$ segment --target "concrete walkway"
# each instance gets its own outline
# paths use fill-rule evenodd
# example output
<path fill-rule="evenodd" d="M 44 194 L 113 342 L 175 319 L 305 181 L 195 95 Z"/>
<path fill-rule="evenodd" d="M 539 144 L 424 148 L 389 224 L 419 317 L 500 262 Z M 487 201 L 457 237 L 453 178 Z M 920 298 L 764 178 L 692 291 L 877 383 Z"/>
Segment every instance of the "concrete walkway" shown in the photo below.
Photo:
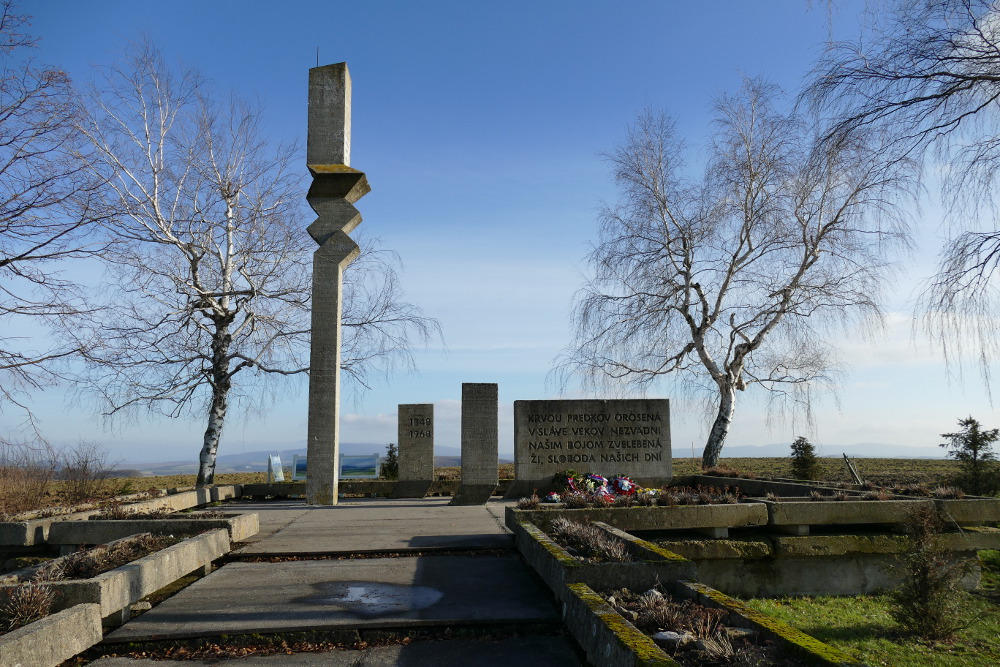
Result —
<path fill-rule="evenodd" d="M 512 547 L 512 537 L 503 525 L 504 502 L 491 502 L 485 506 L 449 507 L 449 498 L 402 499 L 351 499 L 333 507 L 315 507 L 296 501 L 227 504 L 226 511 L 257 512 L 261 531 L 231 555 L 234 560 L 106 636 L 105 644 L 110 651 L 116 643 L 217 637 L 221 635 L 261 634 L 324 630 L 338 636 L 364 638 L 375 632 L 398 636 L 455 633 L 469 638 L 448 641 L 426 640 L 367 649 L 238 658 L 228 661 L 238 667 L 281 665 L 487 665 L 508 664 L 573 666 L 582 664 L 568 641 L 562 637 L 559 611 L 545 589 L 537 583 Z M 104 658 L 91 663 L 99 667 L 135 667 L 165 663 L 121 658 Z"/>

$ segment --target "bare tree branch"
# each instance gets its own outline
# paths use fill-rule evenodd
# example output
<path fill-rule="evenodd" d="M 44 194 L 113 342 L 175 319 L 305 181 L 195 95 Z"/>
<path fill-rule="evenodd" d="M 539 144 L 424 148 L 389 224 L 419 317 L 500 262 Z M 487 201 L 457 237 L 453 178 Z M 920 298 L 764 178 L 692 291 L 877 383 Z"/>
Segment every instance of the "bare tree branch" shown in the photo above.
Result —
<path fill-rule="evenodd" d="M 1000 10 L 991 0 L 900 0 L 894 4 L 874 4 L 867 34 L 856 42 L 835 44 L 815 69 L 815 78 L 802 99 L 837 118 L 826 138 L 831 140 L 863 128 L 875 128 L 891 137 L 890 150 L 896 155 L 923 159 L 935 164 L 929 172 L 942 177 L 949 227 L 955 232 L 942 249 L 937 273 L 928 282 L 917 308 L 928 334 L 938 341 L 950 361 L 961 362 L 966 347 L 972 343 L 988 389 L 990 365 L 1000 351 L 996 317 L 1000 304 L 993 280 L 996 268 L 995 249 L 1000 243 L 1000 231 L 996 231 L 996 179 L 1000 165 Z"/>
<path fill-rule="evenodd" d="M 35 425 L 26 397 L 28 391 L 59 381 L 58 362 L 75 353 L 74 347 L 36 349 L 31 345 L 38 335 L 15 335 L 17 331 L 35 331 L 87 309 L 73 282 L 60 276 L 68 260 L 85 256 L 100 249 L 86 234 L 98 215 L 92 201 L 96 184 L 80 159 L 88 158 L 73 124 L 81 111 L 67 75 L 58 69 L 40 66 L 25 54 L 35 40 L 24 32 L 29 17 L 18 14 L 13 1 L 0 2 L 0 332 L 0 409 L 11 404 L 23 410 L 29 425 Z"/>
<path fill-rule="evenodd" d="M 650 111 L 640 115 L 620 148 L 607 156 L 620 191 L 619 202 L 602 210 L 599 242 L 589 257 L 594 274 L 580 293 L 574 313 L 577 338 L 560 363 L 560 375 L 579 374 L 591 385 L 623 384 L 644 390 L 666 374 L 680 374 L 694 388 L 716 396 L 716 415 L 704 450 L 703 465 L 716 464 L 734 414 L 736 393 L 756 384 L 799 405 L 808 416 L 813 385 L 828 385 L 836 366 L 829 331 L 861 323 L 880 322 L 879 296 L 893 250 L 907 246 L 905 221 L 894 202 L 914 185 L 913 167 L 907 161 L 880 159 L 879 146 L 859 132 L 835 142 L 821 143 L 806 118 L 779 110 L 780 92 L 763 81 L 747 80 L 739 96 L 723 96 L 716 105 L 716 131 L 704 177 L 698 182 L 684 162 L 685 148 L 667 117 Z"/>
<path fill-rule="evenodd" d="M 90 91 L 89 116 L 79 129 L 101 156 L 92 166 L 107 184 L 101 192 L 105 208 L 116 216 L 106 225 L 115 242 L 101 255 L 109 265 L 107 285 L 101 288 L 106 307 L 86 324 L 67 333 L 87 347 L 87 370 L 80 387 L 98 400 L 109 417 L 132 415 L 145 408 L 173 416 L 199 412 L 207 417 L 197 484 L 212 484 L 218 447 L 231 399 L 241 399 L 261 408 L 275 379 L 307 372 L 312 253 L 316 247 L 306 231 L 303 180 L 292 171 L 295 146 L 273 146 L 261 135 L 261 110 L 235 97 L 220 103 L 197 71 L 173 72 L 150 43 L 131 44 L 122 63 L 106 69 L 104 80 Z M 411 342 L 425 341 L 438 332 L 437 323 L 403 300 L 393 266 L 371 247 L 346 274 L 344 370 L 360 382 L 399 363 L 412 365 Z"/>

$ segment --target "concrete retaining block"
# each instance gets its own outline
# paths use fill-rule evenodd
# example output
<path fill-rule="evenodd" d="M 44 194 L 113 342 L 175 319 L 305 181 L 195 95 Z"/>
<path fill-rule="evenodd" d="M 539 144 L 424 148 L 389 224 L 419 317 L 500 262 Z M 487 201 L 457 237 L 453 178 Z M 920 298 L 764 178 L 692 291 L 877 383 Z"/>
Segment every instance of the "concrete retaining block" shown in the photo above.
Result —
<path fill-rule="evenodd" d="M 196 515 L 186 516 L 182 518 L 107 520 L 93 519 L 86 521 L 62 521 L 53 523 L 49 530 L 48 543 L 62 545 L 102 544 L 131 535 L 142 533 L 186 535 L 196 534 L 206 530 L 222 528 L 227 530 L 231 542 L 242 542 L 259 531 L 259 516 L 255 513 L 247 513 L 224 518 L 200 518 Z"/>
<path fill-rule="evenodd" d="M 139 512 L 153 511 L 163 508 L 179 511 L 214 502 L 221 498 L 233 498 L 238 497 L 237 487 L 233 485 L 209 487 L 196 488 L 189 491 L 184 491 L 127 505 L 127 509 Z"/>
<path fill-rule="evenodd" d="M 0 523 L 0 546 L 32 546 L 38 544 L 44 544 L 47 538 L 49 527 L 54 520 L 52 517 L 45 519 L 35 519 L 17 522 L 6 522 Z"/>
<path fill-rule="evenodd" d="M 54 582 L 50 585 L 59 592 L 56 603 L 56 610 L 65 609 L 82 603 L 94 603 L 100 605 L 101 618 L 110 619 L 113 615 L 125 613 L 122 621 L 127 620 L 128 610 L 131 604 L 189 574 L 201 568 L 209 567 L 212 561 L 228 553 L 230 549 L 229 533 L 224 529 L 216 529 L 184 541 L 115 569 L 84 580 L 67 580 Z"/>
<path fill-rule="evenodd" d="M 565 626 L 586 654 L 588 663 L 605 667 L 672 667 L 680 665 L 670 657 L 649 637 L 637 629 L 616 612 L 604 599 L 584 583 L 566 585 L 563 606 L 563 618 Z"/>
<path fill-rule="evenodd" d="M 646 590 L 660 582 L 693 577 L 695 572 L 695 565 L 690 561 L 632 536 L 613 531 L 615 535 L 626 542 L 634 556 L 643 560 L 630 562 L 587 563 L 576 559 L 533 524 L 522 522 L 514 527 L 515 544 L 525 559 L 535 570 L 559 599 L 566 594 L 565 584 L 583 583 L 602 590 L 624 588 Z"/>
<path fill-rule="evenodd" d="M 762 500 L 761 504 L 766 505 L 769 517 L 768 524 L 772 526 L 809 525 L 897 524 L 905 523 L 910 513 L 922 506 L 931 506 L 934 501 L 922 499 L 894 500 L 800 501 L 785 501 L 777 502 Z"/>
<path fill-rule="evenodd" d="M 768 521 L 768 509 L 762 502 L 709 505 L 692 505 L 569 509 L 555 507 L 533 510 L 522 510 L 506 507 L 505 520 L 508 528 L 513 530 L 513 526 L 522 521 L 536 523 L 548 521 L 560 517 L 579 522 L 601 522 L 626 531 L 642 530 L 695 529 L 720 527 L 731 528 L 766 525 Z"/>
<path fill-rule="evenodd" d="M 173 493 L 169 495 L 130 503 L 127 508 L 136 512 L 146 512 L 166 508 L 174 511 L 178 511 L 217 501 L 238 498 L 242 494 L 241 485 L 223 485 Z M 0 546 L 32 546 L 44 544 L 48 541 L 48 533 L 51 523 L 86 519 L 99 513 L 99 509 L 90 509 L 85 511 L 14 522 L 0 522 Z"/>
<path fill-rule="evenodd" d="M 901 581 L 899 555 L 907 552 L 911 545 L 906 535 L 878 533 L 801 536 L 759 535 L 752 539 L 738 540 L 662 540 L 661 546 L 693 560 L 697 566 L 697 580 L 733 595 L 746 596 L 800 595 L 852 595 L 873 593 L 898 586 Z M 1000 530 L 985 528 L 968 528 L 963 531 L 941 535 L 942 546 L 953 552 L 953 558 L 968 562 L 970 567 L 961 585 L 970 590 L 978 585 L 980 574 L 976 551 L 1000 547 Z"/>
<path fill-rule="evenodd" d="M 964 498 L 966 499 L 943 500 L 935 500 L 936 504 L 942 509 L 951 520 L 962 525 L 973 525 L 1000 522 L 1000 498 Z"/>
<path fill-rule="evenodd" d="M 0 664 L 4 667 L 56 667 L 102 640 L 101 612 L 99 604 L 79 604 L 0 636 Z"/>

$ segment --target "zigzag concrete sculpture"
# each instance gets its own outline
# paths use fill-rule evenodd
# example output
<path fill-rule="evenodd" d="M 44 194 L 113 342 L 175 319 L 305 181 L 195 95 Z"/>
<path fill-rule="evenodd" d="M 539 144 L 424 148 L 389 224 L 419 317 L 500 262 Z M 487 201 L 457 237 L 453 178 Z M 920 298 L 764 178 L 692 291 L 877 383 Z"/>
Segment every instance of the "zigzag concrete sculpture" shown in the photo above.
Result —
<path fill-rule="evenodd" d="M 360 248 L 348 235 L 363 220 L 353 204 L 371 190 L 365 174 L 350 167 L 351 81 L 346 62 L 310 69 L 309 86 L 307 164 L 313 180 L 306 199 L 319 217 L 308 227 L 308 232 L 320 247 L 314 252 L 307 446 L 308 465 L 306 489 L 307 503 L 317 505 L 334 505 L 338 500 L 339 416 L 341 350 L 342 287 L 343 271 L 359 254 Z"/>

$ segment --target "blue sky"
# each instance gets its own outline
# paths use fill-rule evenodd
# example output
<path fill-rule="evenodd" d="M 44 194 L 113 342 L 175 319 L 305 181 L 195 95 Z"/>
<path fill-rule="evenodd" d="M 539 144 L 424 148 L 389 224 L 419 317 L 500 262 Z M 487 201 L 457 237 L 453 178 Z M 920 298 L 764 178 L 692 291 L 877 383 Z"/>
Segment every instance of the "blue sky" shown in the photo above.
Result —
<path fill-rule="evenodd" d="M 125 41 L 147 34 L 171 61 L 198 66 L 216 85 L 262 101 L 268 132 L 277 140 L 305 140 L 307 68 L 320 64 L 347 61 L 353 78 L 352 166 L 366 172 L 374 191 L 357 204 L 364 218 L 360 231 L 378 237 L 403 258 L 406 295 L 442 323 L 447 348 L 418 351 L 419 376 L 400 375 L 343 405 L 342 441 L 383 443 L 395 441 L 397 403 L 436 403 L 438 445 L 457 446 L 461 382 L 498 382 L 501 402 L 501 452 L 512 450 L 512 401 L 558 396 L 545 380 L 554 357 L 570 340 L 568 316 L 601 201 L 616 197 L 599 153 L 613 149 L 636 112 L 648 106 L 665 108 L 697 148 L 708 132 L 712 97 L 736 89 L 743 75 L 765 75 L 794 94 L 828 38 L 855 35 L 863 2 L 838 2 L 831 16 L 820 2 L 468 2 L 295 2 L 282 5 L 244 0 L 240 2 L 35 2 L 28 5 L 40 44 L 37 60 L 62 67 L 81 83 L 118 55 Z M 964 382 L 948 375 L 942 357 L 911 336 L 910 304 L 918 280 L 929 271 L 940 233 L 932 201 L 919 221 L 918 249 L 893 292 L 887 335 L 871 342 L 848 336 L 842 347 L 849 368 L 837 401 L 829 396 L 818 405 L 816 431 L 768 417 L 762 400 L 741 396 L 729 445 L 789 442 L 802 433 L 834 454 L 839 446 L 864 442 L 934 447 L 960 416 L 972 414 L 991 427 L 1000 419 L 973 371 Z M 68 406 L 60 388 L 35 396 L 44 431 L 54 442 L 71 442 L 80 437 L 108 443 L 114 457 L 136 460 L 195 459 L 203 426 L 200 421 L 146 420 L 106 431 L 84 406 Z M 298 386 L 264 416 L 231 415 L 219 454 L 304 445 L 306 417 L 305 386 Z M 698 406 L 677 399 L 672 406 L 674 454 L 685 455 L 702 445 L 707 424 Z M 17 415 L 7 410 L 0 425 L 17 423 Z M 664 384 L 655 393 L 676 399 Z"/>

